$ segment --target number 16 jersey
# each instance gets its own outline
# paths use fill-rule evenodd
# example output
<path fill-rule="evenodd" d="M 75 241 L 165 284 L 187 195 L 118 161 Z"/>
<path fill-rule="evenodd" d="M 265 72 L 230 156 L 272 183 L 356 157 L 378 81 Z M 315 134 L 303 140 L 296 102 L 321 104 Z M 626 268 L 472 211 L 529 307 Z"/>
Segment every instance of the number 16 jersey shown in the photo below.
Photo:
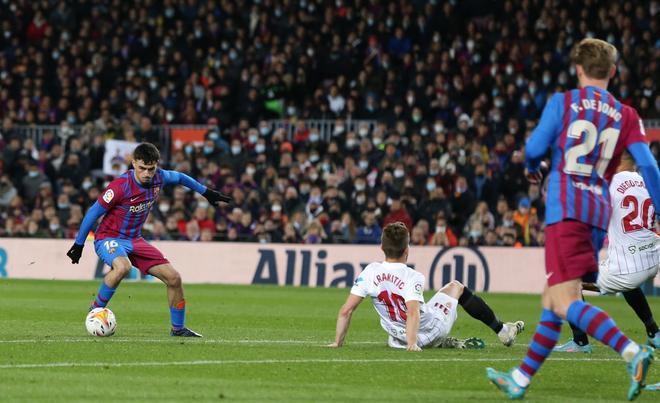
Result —
<path fill-rule="evenodd" d="M 432 317 L 426 314 L 423 292 L 425 287 L 425 276 L 402 263 L 376 262 L 368 265 L 355 281 L 350 293 L 362 297 L 371 297 L 375 309 L 380 317 L 381 326 L 392 336 L 399 337 L 405 334 L 407 315 L 406 301 L 420 301 L 420 329 L 424 329 L 429 321 L 432 321 Z"/>
<path fill-rule="evenodd" d="M 636 111 L 631 107 L 624 105 L 607 91 L 598 87 L 589 86 L 553 95 L 546 105 L 540 122 L 527 143 L 527 147 L 531 148 L 543 144 L 549 144 L 552 149 L 552 161 L 547 194 L 546 223 L 551 224 L 570 219 L 576 220 L 606 230 L 610 219 L 611 212 L 609 196 L 609 183 L 619 163 L 622 152 L 633 143 L 646 142 L 642 123 Z"/>

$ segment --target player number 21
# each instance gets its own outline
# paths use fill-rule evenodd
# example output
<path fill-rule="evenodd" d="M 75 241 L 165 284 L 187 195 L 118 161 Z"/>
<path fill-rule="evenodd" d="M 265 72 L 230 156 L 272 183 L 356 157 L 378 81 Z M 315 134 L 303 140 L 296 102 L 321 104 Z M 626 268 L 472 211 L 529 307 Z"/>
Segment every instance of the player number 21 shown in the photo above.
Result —
<path fill-rule="evenodd" d="M 392 321 L 397 321 L 397 314 L 404 322 L 407 318 L 405 300 L 400 294 L 390 293 L 386 290 L 384 290 L 378 294 L 378 299 L 385 304 L 388 310 L 388 315 Z"/>
<path fill-rule="evenodd" d="M 588 157 L 597 146 L 603 145 L 602 151 L 598 155 L 598 159 L 595 163 L 596 170 L 599 176 L 603 177 L 614 152 L 620 132 L 619 130 L 611 127 L 605 129 L 601 132 L 599 138 L 597 128 L 593 123 L 587 120 L 577 120 L 570 125 L 567 132 L 567 136 L 572 139 L 580 140 L 583 133 L 585 134 L 583 142 L 573 146 L 565 152 L 565 162 L 564 173 L 590 177 L 594 168 L 594 164 L 583 162 L 578 162 L 580 157 Z"/>

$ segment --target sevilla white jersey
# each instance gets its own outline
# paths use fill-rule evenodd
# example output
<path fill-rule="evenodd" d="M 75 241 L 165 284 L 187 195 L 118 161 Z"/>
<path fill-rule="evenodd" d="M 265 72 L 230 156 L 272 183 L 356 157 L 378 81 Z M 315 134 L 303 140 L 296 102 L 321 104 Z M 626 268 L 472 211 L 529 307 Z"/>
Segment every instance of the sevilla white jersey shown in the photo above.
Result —
<path fill-rule="evenodd" d="M 423 275 L 402 263 L 376 262 L 368 265 L 355 281 L 350 293 L 364 298 L 368 296 L 372 298 L 373 304 L 381 320 L 381 325 L 391 336 L 398 337 L 405 333 L 407 314 L 406 301 L 420 301 L 420 330 L 426 328 L 433 319 L 431 315 L 426 314 L 423 293 L 425 286 L 425 279 Z"/>
<path fill-rule="evenodd" d="M 660 263 L 660 237 L 654 232 L 656 211 L 642 177 L 637 172 L 623 171 L 614 175 L 610 185 L 610 193 L 612 209 L 612 215 L 608 229 L 609 244 L 608 248 L 609 270 L 612 274 L 623 274 L 634 273 L 650 269 Z"/>

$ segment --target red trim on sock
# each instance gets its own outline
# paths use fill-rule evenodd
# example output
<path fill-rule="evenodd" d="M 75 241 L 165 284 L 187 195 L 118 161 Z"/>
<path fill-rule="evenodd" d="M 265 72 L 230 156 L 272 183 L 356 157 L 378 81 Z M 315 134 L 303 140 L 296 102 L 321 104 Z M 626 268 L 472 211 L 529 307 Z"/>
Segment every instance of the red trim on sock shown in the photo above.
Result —
<path fill-rule="evenodd" d="M 540 355 L 534 351 L 530 349 L 529 349 L 527 353 L 527 356 L 533 360 L 539 363 L 539 364 L 543 363 L 546 357 L 544 357 Z"/>
<path fill-rule="evenodd" d="M 588 327 L 587 325 L 586 333 L 593 336 L 600 325 L 607 320 L 610 319 L 608 314 L 603 311 L 601 311 L 595 315 L 589 323 Z"/>
<path fill-rule="evenodd" d="M 182 299 L 179 303 L 174 306 L 175 309 L 184 309 L 185 307 L 185 299 Z"/>
<path fill-rule="evenodd" d="M 556 332 L 560 332 L 561 330 L 561 323 L 551 322 L 543 321 L 539 323 L 541 324 L 540 325 L 548 328 Z"/>
<path fill-rule="evenodd" d="M 584 306 L 578 317 L 576 325 L 577 323 L 578 325 L 582 318 L 585 314 L 591 307 L 590 305 L 586 305 L 585 308 Z"/>
<path fill-rule="evenodd" d="M 531 379 L 534 375 L 536 371 L 532 368 L 527 365 L 528 364 L 523 363 L 522 364 L 519 368 L 522 372 L 523 372 Z"/>
<path fill-rule="evenodd" d="M 624 347 L 630 340 L 624 335 L 623 334 L 616 344 L 614 348 L 618 353 L 621 353 Z"/>
<path fill-rule="evenodd" d="M 556 340 L 552 340 L 539 333 L 537 333 L 533 336 L 533 340 L 541 345 L 546 348 L 551 349 L 555 346 L 556 342 Z"/>
<path fill-rule="evenodd" d="M 619 329 L 615 326 L 606 332 L 606 333 L 603 337 L 603 338 L 602 342 L 609 345 L 609 343 L 614 336 L 619 332 Z"/>

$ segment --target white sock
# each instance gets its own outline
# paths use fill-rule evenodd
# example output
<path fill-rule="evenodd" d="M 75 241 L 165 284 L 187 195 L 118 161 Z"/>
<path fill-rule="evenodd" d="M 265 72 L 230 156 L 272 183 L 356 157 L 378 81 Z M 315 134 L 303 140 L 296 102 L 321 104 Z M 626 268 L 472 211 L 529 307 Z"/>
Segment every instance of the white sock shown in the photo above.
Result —
<path fill-rule="evenodd" d="M 526 388 L 530 383 L 530 378 L 528 377 L 519 370 L 521 369 L 515 368 L 512 372 L 512 376 L 515 382 L 520 386 L 524 388 Z"/>
<path fill-rule="evenodd" d="M 498 332 L 498 336 L 502 337 L 508 333 L 508 330 L 509 328 L 507 324 L 503 324 L 503 325 L 502 329 Z"/>
<path fill-rule="evenodd" d="M 627 362 L 631 362 L 634 357 L 640 350 L 640 349 L 639 345 L 634 342 L 631 341 L 624 349 L 621 354 L 622 358 Z"/>

